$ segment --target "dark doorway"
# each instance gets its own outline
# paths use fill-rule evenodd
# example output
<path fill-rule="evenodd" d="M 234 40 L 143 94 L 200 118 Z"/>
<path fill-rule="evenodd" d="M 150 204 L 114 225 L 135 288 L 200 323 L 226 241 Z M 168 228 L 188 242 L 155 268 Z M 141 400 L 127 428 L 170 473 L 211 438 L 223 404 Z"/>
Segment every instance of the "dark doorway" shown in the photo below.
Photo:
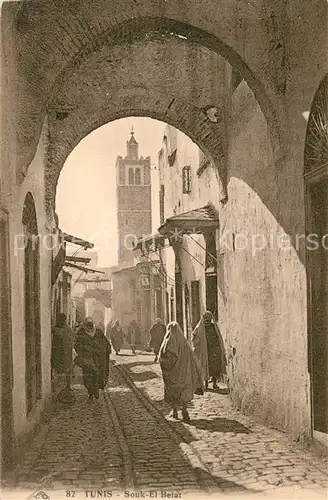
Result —
<path fill-rule="evenodd" d="M 317 431 L 328 433 L 328 378 L 327 374 L 328 368 L 328 177 L 311 185 L 309 192 L 311 233 L 316 235 L 320 244 L 315 247 L 308 244 L 308 260 L 310 272 L 311 305 L 310 318 L 310 348 L 311 358 L 310 363 L 312 378 L 313 420 L 313 428 Z"/>
<path fill-rule="evenodd" d="M 151 295 L 150 290 L 145 290 L 143 293 L 143 321 L 145 328 L 146 331 L 148 332 L 151 326 Z"/>
<path fill-rule="evenodd" d="M 155 292 L 156 302 L 156 317 L 159 318 L 163 319 L 163 306 L 162 295 L 162 291 L 161 289 L 157 289 Z"/>
<path fill-rule="evenodd" d="M 186 283 L 184 288 L 185 310 L 185 334 L 187 338 L 190 338 L 190 295 L 189 288 L 187 284 Z"/>
<path fill-rule="evenodd" d="M 3 472 L 9 469 L 13 463 L 13 411 L 12 400 L 13 378 L 12 341 L 11 316 L 10 264 L 9 259 L 9 231 L 8 214 L 4 211 L 0 209 L 0 280 L 1 300 L 0 309 L 1 307 L 0 320 L 1 348 L 1 469 Z"/>
<path fill-rule="evenodd" d="M 170 321 L 174 321 L 175 320 L 174 311 L 174 291 L 173 287 L 171 287 L 170 298 Z"/>
<path fill-rule="evenodd" d="M 199 281 L 192 281 L 191 284 L 191 297 L 192 305 L 191 303 L 192 317 L 192 328 L 194 329 L 200 319 L 200 286 Z"/>
<path fill-rule="evenodd" d="M 166 291 L 166 312 L 165 319 L 167 325 L 170 321 L 170 298 L 169 293 L 170 292 Z"/>
<path fill-rule="evenodd" d="M 206 293 L 206 309 L 212 312 L 217 321 L 218 318 L 218 300 L 217 277 L 217 260 L 216 241 L 215 232 L 212 232 L 205 235 L 206 247 L 205 271 Z"/>
<path fill-rule="evenodd" d="M 182 287 L 182 281 L 181 272 L 179 271 L 175 273 L 175 286 L 176 308 L 176 320 L 179 324 L 182 329 L 183 329 L 183 308 Z"/>
<path fill-rule="evenodd" d="M 34 203 L 32 196 L 28 194 L 25 201 L 23 213 L 23 218 L 24 234 L 26 239 L 25 244 L 25 260 L 24 264 L 25 270 L 25 361 L 26 405 L 27 415 L 32 409 L 41 395 L 42 381 L 41 374 L 41 342 L 40 319 L 40 287 L 39 264 L 39 243 L 36 214 Z"/>

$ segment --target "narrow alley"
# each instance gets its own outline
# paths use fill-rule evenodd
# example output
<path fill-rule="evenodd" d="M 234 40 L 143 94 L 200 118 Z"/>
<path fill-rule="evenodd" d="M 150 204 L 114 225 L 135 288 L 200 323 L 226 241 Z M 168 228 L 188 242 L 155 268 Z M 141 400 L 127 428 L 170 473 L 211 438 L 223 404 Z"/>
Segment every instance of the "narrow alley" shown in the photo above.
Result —
<path fill-rule="evenodd" d="M 191 422 L 187 424 L 173 419 L 169 409 L 163 401 L 163 387 L 159 364 L 153 363 L 153 354 L 142 352 L 133 357 L 126 351 L 111 364 L 110 378 L 106 389 L 99 399 L 89 402 L 77 371 L 73 384 L 76 400 L 72 406 L 66 407 L 58 402 L 54 413 L 42 426 L 21 463 L 7 484 L 8 498 L 4 488 L 2 498 L 7 499 L 19 491 L 43 492 L 52 498 L 51 491 L 55 491 L 57 498 L 72 497 L 81 498 L 114 495 L 135 497 L 139 491 L 151 498 L 151 492 L 164 492 L 171 498 L 181 498 L 195 492 L 238 495 L 247 494 L 261 497 L 265 494 L 284 494 L 290 499 L 295 492 L 296 498 L 325 497 L 327 489 L 326 462 L 293 442 L 283 434 L 262 425 L 234 410 L 224 388 L 197 396 L 190 410 Z"/>

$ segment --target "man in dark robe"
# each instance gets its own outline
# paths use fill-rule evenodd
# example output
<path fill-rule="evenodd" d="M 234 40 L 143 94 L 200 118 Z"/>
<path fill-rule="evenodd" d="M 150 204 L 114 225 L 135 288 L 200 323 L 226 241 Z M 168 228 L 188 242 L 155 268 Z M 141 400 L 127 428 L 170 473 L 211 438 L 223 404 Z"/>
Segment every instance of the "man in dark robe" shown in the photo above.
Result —
<path fill-rule="evenodd" d="M 123 346 L 124 340 L 125 337 L 124 332 L 118 320 L 115 323 L 115 324 L 111 330 L 110 337 L 112 345 L 115 351 L 116 355 L 118 355 Z"/>
<path fill-rule="evenodd" d="M 160 318 L 157 318 L 152 326 L 150 330 L 150 339 L 149 346 L 154 349 L 155 358 L 154 362 L 157 362 L 158 358 L 159 351 L 165 335 L 166 333 L 166 327 L 165 325 Z"/>
<path fill-rule="evenodd" d="M 136 354 L 135 350 L 137 345 L 140 341 L 140 329 L 135 320 L 132 320 L 129 325 L 128 330 L 128 340 L 131 347 L 132 353 L 132 354 Z"/>
<path fill-rule="evenodd" d="M 103 390 L 107 382 L 109 374 L 109 361 L 111 350 L 110 343 L 101 330 L 95 327 L 92 318 L 86 318 L 84 325 L 79 331 L 76 340 L 74 348 L 78 355 L 74 362 L 83 369 L 83 382 L 88 392 L 90 399 L 99 397 L 99 389 Z"/>
<path fill-rule="evenodd" d="M 66 388 L 70 390 L 71 383 L 73 359 L 72 360 L 74 339 L 75 335 L 73 331 L 67 323 L 67 316 L 63 313 L 59 313 L 57 320 L 56 325 L 52 330 L 52 345 L 51 364 L 54 371 L 60 374 L 66 374 Z"/>
<path fill-rule="evenodd" d="M 214 390 L 217 388 L 217 381 L 223 378 L 224 374 L 226 374 L 226 361 L 225 350 L 223 340 L 217 325 L 214 319 L 213 314 L 209 311 L 205 311 L 201 319 L 195 328 L 192 335 L 193 339 L 194 352 L 201 368 L 203 380 L 205 383 L 205 388 L 207 388 L 209 378 L 213 379 L 212 380 Z"/>

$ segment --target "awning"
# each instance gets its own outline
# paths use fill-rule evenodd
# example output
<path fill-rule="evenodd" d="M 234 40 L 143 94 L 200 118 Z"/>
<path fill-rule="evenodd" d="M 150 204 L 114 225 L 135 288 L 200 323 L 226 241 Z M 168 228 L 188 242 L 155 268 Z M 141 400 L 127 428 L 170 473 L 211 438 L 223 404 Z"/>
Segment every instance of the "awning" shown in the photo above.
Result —
<path fill-rule="evenodd" d="M 85 250 L 88 249 L 92 249 L 94 246 L 94 244 L 82 239 L 66 233 L 62 233 L 62 236 L 65 241 L 70 243 L 82 246 Z"/>
<path fill-rule="evenodd" d="M 105 274 L 105 272 L 82 266 L 77 265 L 70 262 L 65 261 L 64 265 L 67 267 L 69 267 L 80 270 L 87 273 L 89 272 L 96 273 Z"/>
<path fill-rule="evenodd" d="M 204 233 L 215 230 L 219 227 L 219 216 L 217 210 L 211 205 L 209 204 L 201 208 L 196 209 L 168 218 L 164 224 L 158 230 L 161 235 L 168 238 L 180 237 L 184 234 L 197 234 Z"/>
<path fill-rule="evenodd" d="M 152 247 L 155 251 L 156 250 L 161 247 L 164 246 L 165 241 L 165 237 L 163 236 L 159 233 L 154 233 L 156 234 L 152 235 L 138 239 L 137 243 L 134 246 L 134 250 L 144 250 L 149 251 Z"/>
<path fill-rule="evenodd" d="M 91 258 L 75 256 L 73 255 L 66 255 L 66 261 L 77 263 L 83 263 L 88 264 L 91 260 Z"/>

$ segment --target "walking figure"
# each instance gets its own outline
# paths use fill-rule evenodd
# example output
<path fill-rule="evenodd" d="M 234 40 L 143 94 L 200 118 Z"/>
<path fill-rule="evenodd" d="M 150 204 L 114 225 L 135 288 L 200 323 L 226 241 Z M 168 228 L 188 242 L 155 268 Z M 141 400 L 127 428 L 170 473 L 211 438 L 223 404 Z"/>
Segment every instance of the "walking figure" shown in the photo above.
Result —
<path fill-rule="evenodd" d="M 56 324 L 52 331 L 52 348 L 51 359 L 52 369 L 58 373 L 66 375 L 66 389 L 70 390 L 71 386 L 73 359 L 73 348 L 75 335 L 73 330 L 67 323 L 67 316 L 63 313 L 59 313 Z"/>
<path fill-rule="evenodd" d="M 128 330 L 128 340 L 131 347 L 132 353 L 134 355 L 136 354 L 135 349 L 140 337 L 140 330 L 135 320 L 132 320 L 129 325 Z"/>
<path fill-rule="evenodd" d="M 83 327 L 79 331 L 77 335 L 74 348 L 78 355 L 73 362 L 82 368 L 83 376 L 83 382 L 89 394 L 89 399 L 99 398 L 99 389 L 103 390 L 105 388 L 109 374 L 109 361 L 111 350 L 110 343 L 101 330 L 95 327 L 93 320 L 90 317 L 85 320 Z"/>
<path fill-rule="evenodd" d="M 112 345 L 115 351 L 116 355 L 118 355 L 123 346 L 124 340 L 125 337 L 124 332 L 118 320 L 115 323 L 115 324 L 111 330 L 110 336 Z"/>
<path fill-rule="evenodd" d="M 195 393 L 203 392 L 203 384 L 200 369 L 196 361 L 192 348 L 183 333 L 177 322 L 170 322 L 167 327 L 167 331 L 160 349 L 159 356 L 159 360 L 162 372 L 165 389 L 164 392 L 164 401 L 168 403 L 173 409 L 173 417 L 178 419 L 178 409 L 182 408 L 182 417 L 185 422 L 190 422 L 190 417 L 187 408 L 188 403 L 192 401 Z"/>
<path fill-rule="evenodd" d="M 226 359 L 223 341 L 217 325 L 210 311 L 205 311 L 201 319 L 195 328 L 192 334 L 192 340 L 194 348 L 194 352 L 199 363 L 201 369 L 203 381 L 205 382 L 205 388 L 208 389 L 208 380 L 212 377 L 213 389 L 218 389 L 217 381 L 223 378 L 223 374 L 226 374 Z"/>
<path fill-rule="evenodd" d="M 154 351 L 155 357 L 154 362 L 157 362 L 158 358 L 159 351 L 165 335 L 166 331 L 166 327 L 165 325 L 160 318 L 157 318 L 152 326 L 150 330 L 150 340 L 149 345 Z"/>

